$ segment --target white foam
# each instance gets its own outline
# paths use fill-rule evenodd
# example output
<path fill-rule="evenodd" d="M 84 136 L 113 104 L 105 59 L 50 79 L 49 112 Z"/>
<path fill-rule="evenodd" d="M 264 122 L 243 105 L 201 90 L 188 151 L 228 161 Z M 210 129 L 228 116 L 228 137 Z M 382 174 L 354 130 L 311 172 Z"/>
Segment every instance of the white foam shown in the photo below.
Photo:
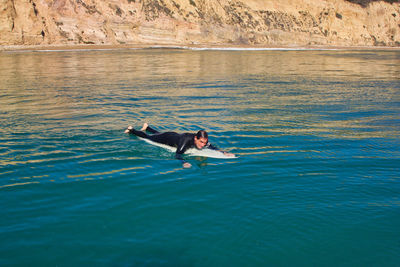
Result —
<path fill-rule="evenodd" d="M 134 50 L 140 50 L 145 48 L 76 48 L 70 47 L 72 48 L 62 49 L 24 49 L 6 50 L 2 52 L 7 53 L 30 53 L 34 52 L 41 53 L 41 52 L 46 53 L 55 52 L 53 53 L 60 52 L 82 52 L 101 51 L 110 51 L 127 50 L 125 49 Z"/>
<path fill-rule="evenodd" d="M 236 158 L 236 156 L 233 157 L 227 156 L 222 152 L 217 150 L 214 150 L 206 148 L 200 150 L 195 148 L 191 148 L 184 152 L 187 154 L 191 156 L 197 156 L 214 158 L 225 159 Z M 142 140 L 143 140 L 152 145 L 158 146 L 168 150 L 172 152 L 176 152 L 177 148 L 151 141 L 151 140 L 139 137 L 138 138 Z"/>
<path fill-rule="evenodd" d="M 184 49 L 199 51 L 289 51 L 308 50 L 305 48 L 254 48 L 234 47 L 205 47 L 201 48 L 197 47 L 185 47 Z"/>
<path fill-rule="evenodd" d="M 110 48 L 75 48 L 73 47 L 65 49 L 21 49 L 13 49 L 2 51 L 8 53 L 16 53 L 39 52 L 79 52 L 102 51 L 130 50 L 160 49 L 177 49 L 197 51 L 329 51 L 344 50 L 346 49 L 330 48 L 319 48 L 297 47 L 269 47 L 271 48 L 263 47 L 202 47 L 180 46 L 165 46 L 161 45 L 157 46 L 142 47 L 136 47 L 126 48 L 122 47 Z"/>
<path fill-rule="evenodd" d="M 160 49 L 181 49 L 185 50 L 202 51 L 335 51 L 340 49 L 334 48 L 320 48 L 298 47 L 201 47 L 179 46 L 152 46 L 149 48 Z"/>

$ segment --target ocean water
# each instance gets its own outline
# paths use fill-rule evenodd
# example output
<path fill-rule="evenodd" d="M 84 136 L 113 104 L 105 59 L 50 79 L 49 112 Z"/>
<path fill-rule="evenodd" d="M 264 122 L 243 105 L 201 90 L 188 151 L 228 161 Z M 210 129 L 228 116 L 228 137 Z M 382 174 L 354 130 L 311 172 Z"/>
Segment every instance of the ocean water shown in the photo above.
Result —
<path fill-rule="evenodd" d="M 400 51 L 258 50 L 253 51 L 160 49 L 36 52 L 0 52 L 0 266 L 400 266 Z M 144 121 L 161 131 L 194 132 L 202 128 L 209 132 L 211 143 L 238 156 L 234 159 L 185 157 L 194 167 L 185 170 L 172 153 L 122 133 L 129 124 L 140 129 Z"/>

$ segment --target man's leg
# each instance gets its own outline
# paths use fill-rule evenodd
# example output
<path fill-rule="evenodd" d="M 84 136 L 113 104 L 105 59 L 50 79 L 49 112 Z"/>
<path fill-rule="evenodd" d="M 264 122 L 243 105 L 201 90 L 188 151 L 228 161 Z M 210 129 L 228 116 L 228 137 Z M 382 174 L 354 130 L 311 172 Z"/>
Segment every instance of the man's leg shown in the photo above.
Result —
<path fill-rule="evenodd" d="M 141 131 L 147 131 L 153 134 L 157 134 L 160 133 L 156 130 L 155 130 L 148 125 L 148 123 L 144 123 L 143 127 L 142 127 Z"/>
<path fill-rule="evenodd" d="M 146 133 L 142 131 L 138 131 L 136 130 L 131 126 L 129 126 L 125 131 L 125 133 L 133 134 L 139 137 L 146 138 L 148 139 L 149 137 Z"/>

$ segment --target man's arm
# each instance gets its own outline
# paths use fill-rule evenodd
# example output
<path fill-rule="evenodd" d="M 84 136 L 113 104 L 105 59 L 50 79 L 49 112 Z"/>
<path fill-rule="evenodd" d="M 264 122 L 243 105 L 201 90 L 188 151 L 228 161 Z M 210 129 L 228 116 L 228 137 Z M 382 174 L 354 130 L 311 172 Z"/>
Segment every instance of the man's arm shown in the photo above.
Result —
<path fill-rule="evenodd" d="M 217 147 L 208 142 L 205 147 L 209 149 L 220 151 L 221 150 Z"/>
<path fill-rule="evenodd" d="M 231 153 L 220 150 L 219 148 L 209 143 L 207 143 L 207 145 L 205 147 L 210 149 L 219 151 L 223 153 L 225 153 L 223 154 L 229 157 L 235 157 L 235 155 Z"/>
<path fill-rule="evenodd" d="M 178 146 L 175 156 L 175 158 L 181 161 L 183 165 L 184 168 L 190 168 L 192 165 L 188 162 L 185 161 L 183 157 L 184 152 L 187 150 L 187 141 L 183 140 L 182 143 L 179 143 Z"/>
<path fill-rule="evenodd" d="M 190 168 L 191 166 L 192 165 L 188 162 L 184 160 L 182 154 L 184 153 L 178 153 L 178 149 L 175 155 L 175 158 L 181 161 L 183 165 L 184 168 Z"/>

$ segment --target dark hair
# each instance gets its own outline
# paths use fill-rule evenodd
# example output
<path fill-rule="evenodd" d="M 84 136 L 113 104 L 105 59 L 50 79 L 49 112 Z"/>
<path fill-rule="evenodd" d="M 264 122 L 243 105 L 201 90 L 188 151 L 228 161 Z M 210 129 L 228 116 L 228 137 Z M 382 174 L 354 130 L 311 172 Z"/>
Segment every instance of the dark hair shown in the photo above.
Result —
<path fill-rule="evenodd" d="M 204 130 L 199 130 L 196 135 L 196 137 L 197 139 L 204 138 L 208 139 L 208 135 L 206 131 Z"/>

